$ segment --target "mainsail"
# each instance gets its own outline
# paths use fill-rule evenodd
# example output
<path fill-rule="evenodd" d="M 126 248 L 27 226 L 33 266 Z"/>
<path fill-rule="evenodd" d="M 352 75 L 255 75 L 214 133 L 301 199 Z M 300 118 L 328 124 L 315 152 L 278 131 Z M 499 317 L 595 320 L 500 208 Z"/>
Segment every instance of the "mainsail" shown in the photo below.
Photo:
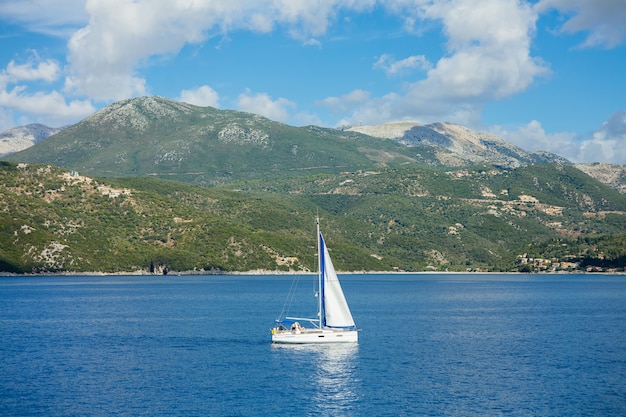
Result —
<path fill-rule="evenodd" d="M 322 303 L 322 308 L 323 326 L 334 328 L 355 328 L 355 324 L 343 292 L 323 237 L 321 233 L 319 234 L 320 254 L 322 254 L 320 265 L 321 283 L 322 287 L 321 292 L 323 294 Z"/>

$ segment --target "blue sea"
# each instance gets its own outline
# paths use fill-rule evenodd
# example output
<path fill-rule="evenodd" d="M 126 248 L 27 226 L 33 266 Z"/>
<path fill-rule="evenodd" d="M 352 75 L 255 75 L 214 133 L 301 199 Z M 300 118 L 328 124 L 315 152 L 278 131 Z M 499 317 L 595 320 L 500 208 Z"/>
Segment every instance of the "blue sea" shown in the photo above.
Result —
<path fill-rule="evenodd" d="M 279 315 L 294 276 L 198 276 L 0 277 L 0 415 L 5 416 L 548 416 L 626 416 L 626 276 L 584 275 L 509 275 L 447 274 L 385 275 L 341 275 L 343 287 L 357 325 L 361 328 L 359 345 L 281 347 L 271 345 L 269 329 Z M 298 288 L 302 293 L 302 311 L 292 306 L 293 313 L 314 313 L 313 276 L 302 276 Z"/>

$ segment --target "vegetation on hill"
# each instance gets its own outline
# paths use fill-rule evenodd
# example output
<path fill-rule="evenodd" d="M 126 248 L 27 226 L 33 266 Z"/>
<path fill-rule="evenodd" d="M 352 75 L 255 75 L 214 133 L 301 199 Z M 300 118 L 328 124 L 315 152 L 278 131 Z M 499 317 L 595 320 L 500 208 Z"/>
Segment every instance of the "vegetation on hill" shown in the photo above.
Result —
<path fill-rule="evenodd" d="M 500 271 L 521 270 L 520 255 L 537 257 L 554 252 L 549 242 L 603 241 L 601 250 L 582 250 L 580 244 L 570 251 L 562 245 L 557 257 L 570 260 L 577 255 L 582 267 L 599 260 L 612 267 L 624 268 L 624 255 L 619 234 L 626 234 L 626 198 L 570 167 L 533 166 L 509 171 L 479 168 L 454 171 L 409 164 L 364 171 L 312 175 L 279 180 L 252 180 L 209 188 L 151 178 L 91 178 L 57 167 L 1 162 L 0 167 L 0 272 L 30 273 L 74 271 L 125 272 L 167 267 L 171 271 L 245 271 L 254 270 L 303 271 L 315 269 L 314 217 L 318 209 L 337 268 L 342 271 L 496 270 Z"/>
<path fill-rule="evenodd" d="M 166 266 L 172 270 L 219 270 L 280 269 L 280 257 L 288 248 L 290 254 L 297 254 L 301 257 L 291 265 L 296 270 L 311 264 L 306 256 L 305 241 L 295 227 L 287 233 L 280 230 L 263 230 L 244 220 L 256 211 L 262 211 L 269 218 L 288 218 L 289 208 L 230 192 L 205 189 L 172 182 L 149 179 L 129 181 L 104 181 L 74 175 L 66 170 L 47 166 L 1 164 L 0 248 L 0 270 L 12 272 L 96 271 L 111 272 L 146 270 L 151 263 L 157 267 Z"/>

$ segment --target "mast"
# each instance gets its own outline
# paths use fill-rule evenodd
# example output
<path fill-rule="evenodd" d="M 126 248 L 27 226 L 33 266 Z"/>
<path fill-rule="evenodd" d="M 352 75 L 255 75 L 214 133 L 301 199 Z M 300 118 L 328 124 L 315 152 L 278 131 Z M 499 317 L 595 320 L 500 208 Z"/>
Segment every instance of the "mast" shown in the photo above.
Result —
<path fill-rule="evenodd" d="M 319 219 L 319 215 L 316 215 L 317 242 L 318 260 L 318 320 L 319 318 L 318 325 L 321 330 L 323 324 L 322 310 L 323 306 L 323 252 L 322 243 L 320 230 Z"/>

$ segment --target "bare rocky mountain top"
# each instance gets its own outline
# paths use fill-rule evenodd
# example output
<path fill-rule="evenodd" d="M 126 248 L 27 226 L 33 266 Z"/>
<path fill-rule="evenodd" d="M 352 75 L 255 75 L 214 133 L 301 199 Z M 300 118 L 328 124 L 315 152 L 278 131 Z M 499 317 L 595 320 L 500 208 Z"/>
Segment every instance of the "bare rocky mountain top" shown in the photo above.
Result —
<path fill-rule="evenodd" d="M 545 151 L 529 152 L 517 147 L 494 135 L 488 133 L 475 131 L 463 126 L 447 123 L 435 123 L 427 125 L 422 125 L 416 122 L 405 121 L 375 125 L 356 126 L 346 129 L 376 137 L 396 140 L 409 146 L 424 145 L 430 145 L 440 149 L 435 153 L 441 164 L 451 166 L 460 166 L 471 163 L 499 164 L 506 167 L 513 168 L 531 163 L 554 163 L 570 165 L 571 163 L 566 159 Z M 617 190 L 621 193 L 626 193 L 626 165 L 602 163 L 574 164 L 577 168 L 599 181 Z"/>
<path fill-rule="evenodd" d="M 416 122 L 396 122 L 377 125 L 352 127 L 346 130 L 358 132 L 381 138 L 393 139 L 408 146 L 417 146 L 426 145 L 440 148 L 436 155 L 440 163 L 451 166 L 460 166 L 468 164 L 492 164 L 510 168 L 537 163 L 550 163 L 571 164 L 566 159 L 547 152 L 528 152 L 492 134 L 476 131 L 463 126 L 449 123 L 437 123 L 422 125 Z"/>
<path fill-rule="evenodd" d="M 400 121 L 396 122 L 392 122 L 376 125 L 369 125 L 353 126 L 345 130 L 347 130 L 365 134 L 376 137 L 390 139 L 395 139 L 403 137 L 407 131 L 411 130 L 414 126 L 421 126 L 419 123 L 411 121 Z"/>
<path fill-rule="evenodd" d="M 166 122 L 170 124 L 181 120 L 183 115 L 193 112 L 196 107 L 186 103 L 167 100 L 157 96 L 143 97 L 118 101 L 102 109 L 85 119 L 84 123 L 88 124 L 95 128 L 105 127 L 107 129 L 118 130 L 128 128 L 140 133 L 144 133 L 150 125 L 162 121 Z"/>
<path fill-rule="evenodd" d="M 52 135 L 61 131 L 64 128 L 53 128 L 40 124 L 29 124 L 29 125 L 12 128 L 0 133 L 0 156 L 6 155 L 17 152 L 30 147 L 36 143 L 47 138 Z"/>
<path fill-rule="evenodd" d="M 626 193 L 626 165 L 603 163 L 592 163 L 590 164 L 575 164 L 575 167 L 601 182 L 616 189 L 621 193 Z"/>

